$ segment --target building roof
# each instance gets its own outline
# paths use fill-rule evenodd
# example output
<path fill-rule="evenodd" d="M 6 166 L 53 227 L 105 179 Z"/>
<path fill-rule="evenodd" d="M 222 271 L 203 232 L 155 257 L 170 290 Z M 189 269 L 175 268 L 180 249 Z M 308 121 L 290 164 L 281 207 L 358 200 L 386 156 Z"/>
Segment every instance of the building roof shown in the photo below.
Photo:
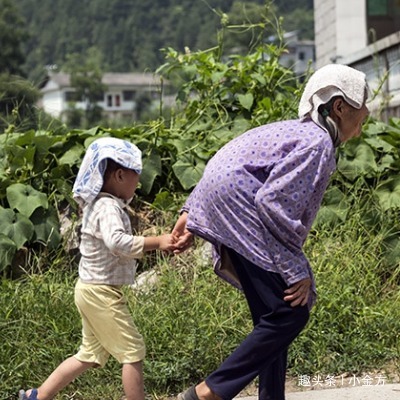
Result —
<path fill-rule="evenodd" d="M 103 76 L 102 82 L 107 85 L 156 85 L 160 85 L 160 77 L 152 73 L 105 73 Z"/>
<path fill-rule="evenodd" d="M 146 73 L 144 72 L 140 73 L 133 72 L 131 73 L 104 73 L 102 79 L 102 83 L 108 86 L 155 86 L 160 85 L 160 77 L 152 73 Z M 70 87 L 70 74 L 59 72 L 61 73 L 51 73 L 48 78 L 47 82 L 43 85 L 42 91 L 53 90 L 56 88 L 60 89 Z"/>

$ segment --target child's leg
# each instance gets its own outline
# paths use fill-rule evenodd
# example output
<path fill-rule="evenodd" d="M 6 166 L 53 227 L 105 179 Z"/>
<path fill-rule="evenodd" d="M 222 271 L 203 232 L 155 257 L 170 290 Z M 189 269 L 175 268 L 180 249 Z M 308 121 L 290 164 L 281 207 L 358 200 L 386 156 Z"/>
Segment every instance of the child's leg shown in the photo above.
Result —
<path fill-rule="evenodd" d="M 91 367 L 98 366 L 94 363 L 81 362 L 74 357 L 70 357 L 61 363 L 38 389 L 38 400 L 46 400 L 51 399 L 61 390 L 81 374 Z M 30 391 L 27 391 L 27 397 L 29 398 Z"/>
<path fill-rule="evenodd" d="M 123 364 L 122 371 L 122 381 L 126 398 L 126 400 L 144 400 L 144 389 L 143 376 L 142 361 L 134 363 Z"/>

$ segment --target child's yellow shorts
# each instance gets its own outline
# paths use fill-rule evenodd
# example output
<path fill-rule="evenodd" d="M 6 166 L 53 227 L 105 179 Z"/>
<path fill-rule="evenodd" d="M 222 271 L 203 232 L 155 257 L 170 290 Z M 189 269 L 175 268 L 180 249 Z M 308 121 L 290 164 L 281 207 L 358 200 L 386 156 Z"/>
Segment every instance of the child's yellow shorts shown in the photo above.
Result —
<path fill-rule="evenodd" d="M 123 364 L 128 363 L 134 363 L 143 360 L 145 356 L 145 347 L 144 340 L 134 324 L 130 313 L 120 288 L 114 286 L 91 284 L 87 284 L 78 279 L 75 288 L 75 303 L 82 318 L 82 343 L 78 352 L 74 357 L 80 361 L 94 363 L 98 364 L 103 367 L 111 354 L 117 361 Z"/>

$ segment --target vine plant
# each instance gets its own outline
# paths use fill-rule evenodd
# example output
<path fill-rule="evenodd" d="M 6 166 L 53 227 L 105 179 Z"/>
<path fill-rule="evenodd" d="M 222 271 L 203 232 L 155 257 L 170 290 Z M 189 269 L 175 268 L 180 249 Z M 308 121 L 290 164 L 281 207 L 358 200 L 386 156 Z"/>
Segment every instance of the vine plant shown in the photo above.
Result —
<path fill-rule="evenodd" d="M 188 193 L 198 181 L 208 160 L 225 143 L 249 128 L 277 120 L 296 118 L 298 102 L 302 87 L 292 71 L 280 65 L 279 58 L 284 50 L 283 46 L 262 44 L 246 56 L 235 55 L 223 57 L 219 48 L 206 51 L 180 53 L 172 49 L 165 49 L 166 62 L 157 72 L 177 84 L 176 105 L 168 121 L 161 117 L 140 125 L 118 129 L 97 127 L 87 130 L 74 130 L 64 133 L 53 130 L 18 132 L 11 126 L 0 137 L 0 271 L 11 265 L 18 250 L 24 247 L 29 249 L 44 248 L 55 249 L 62 244 L 59 212 L 67 205 L 76 211 L 76 205 L 71 196 L 72 185 L 86 148 L 92 140 L 102 136 L 114 136 L 132 141 L 142 150 L 144 166 L 139 192 L 150 202 L 156 202 L 161 198 L 165 199 L 169 194 Z M 315 225 L 339 223 L 345 219 L 356 196 L 370 192 L 366 215 L 375 222 L 374 229 L 379 229 L 379 218 L 396 215 L 400 204 L 400 119 L 391 119 L 388 124 L 371 120 L 367 123 L 362 137 L 348 143 L 338 151 L 338 170 L 326 195 Z M 393 262 L 398 262 L 400 247 L 398 218 L 394 218 L 393 229 L 387 236 L 388 251 Z"/>

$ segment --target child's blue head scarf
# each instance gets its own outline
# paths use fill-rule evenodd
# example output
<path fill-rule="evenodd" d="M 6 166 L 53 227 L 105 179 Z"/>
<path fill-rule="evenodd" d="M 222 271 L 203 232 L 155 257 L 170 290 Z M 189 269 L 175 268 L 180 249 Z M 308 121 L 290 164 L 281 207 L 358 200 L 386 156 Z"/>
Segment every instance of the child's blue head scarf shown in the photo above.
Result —
<path fill-rule="evenodd" d="M 131 169 L 140 174 L 142 170 L 142 163 L 141 152 L 136 146 L 125 140 L 114 138 L 107 137 L 98 139 L 91 143 L 86 152 L 73 187 L 73 197 L 81 207 L 91 203 L 98 195 L 103 185 L 103 175 L 107 166 L 107 158 L 111 159 L 125 168 Z"/>

